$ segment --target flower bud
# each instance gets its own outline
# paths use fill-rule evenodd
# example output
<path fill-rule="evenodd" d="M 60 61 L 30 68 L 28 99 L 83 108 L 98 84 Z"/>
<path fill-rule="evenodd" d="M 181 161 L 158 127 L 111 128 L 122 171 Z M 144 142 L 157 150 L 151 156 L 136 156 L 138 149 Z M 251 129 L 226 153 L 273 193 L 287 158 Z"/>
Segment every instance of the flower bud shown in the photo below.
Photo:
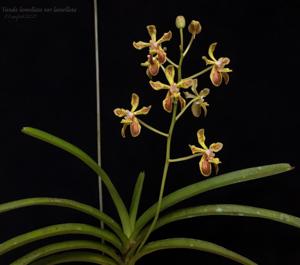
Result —
<path fill-rule="evenodd" d="M 179 29 L 183 29 L 186 25 L 186 22 L 184 16 L 177 16 L 176 19 L 175 23 L 177 28 Z"/>
<path fill-rule="evenodd" d="M 200 33 L 202 28 L 200 22 L 195 20 L 192 20 L 188 27 L 188 31 L 195 37 L 195 35 L 199 34 Z"/>

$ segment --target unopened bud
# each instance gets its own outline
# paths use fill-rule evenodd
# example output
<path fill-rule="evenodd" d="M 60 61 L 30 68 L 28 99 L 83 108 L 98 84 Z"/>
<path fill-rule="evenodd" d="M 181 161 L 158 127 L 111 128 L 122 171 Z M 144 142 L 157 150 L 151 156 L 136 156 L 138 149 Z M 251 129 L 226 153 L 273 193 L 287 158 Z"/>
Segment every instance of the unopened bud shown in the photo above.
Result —
<path fill-rule="evenodd" d="M 175 23 L 177 28 L 179 29 L 183 29 L 186 25 L 186 22 L 184 16 L 177 16 L 176 19 Z"/>
<path fill-rule="evenodd" d="M 200 33 L 202 28 L 200 22 L 195 20 L 192 20 L 188 27 L 188 31 L 193 35 L 195 36 L 196 35 Z"/>

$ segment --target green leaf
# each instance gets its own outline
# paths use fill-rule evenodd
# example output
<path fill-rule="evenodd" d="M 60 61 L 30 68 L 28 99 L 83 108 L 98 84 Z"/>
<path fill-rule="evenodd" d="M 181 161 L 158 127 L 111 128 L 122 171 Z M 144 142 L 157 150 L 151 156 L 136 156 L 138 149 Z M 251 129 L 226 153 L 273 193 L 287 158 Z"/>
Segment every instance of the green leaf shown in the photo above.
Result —
<path fill-rule="evenodd" d="M 31 252 L 11 263 L 11 265 L 27 265 L 41 258 L 51 255 L 66 251 L 83 249 L 100 251 L 109 256 L 117 262 L 121 264 L 121 259 L 116 253 L 114 249 L 106 245 L 94 241 L 84 240 L 72 240 L 56 243 L 50 244 L 39 248 Z"/>
<path fill-rule="evenodd" d="M 256 265 L 258 264 L 245 257 L 237 253 L 227 249 L 223 247 L 210 242 L 195 239 L 187 238 L 174 238 L 170 239 L 165 239 L 151 242 L 145 245 L 141 251 L 137 254 L 136 254 L 128 265 L 134 265 L 137 260 L 146 255 L 152 253 L 156 251 L 167 249 L 175 249 L 179 248 L 186 249 L 192 249 L 210 253 L 225 257 L 245 265 Z"/>
<path fill-rule="evenodd" d="M 31 263 L 31 265 L 53 265 L 66 263 L 75 262 L 87 262 L 95 264 L 104 265 L 119 265 L 115 261 L 103 255 L 97 254 L 92 252 L 76 251 L 71 251 L 64 253 L 60 254 L 56 254 L 42 259 L 36 262 Z"/>
<path fill-rule="evenodd" d="M 23 246 L 32 242 L 56 236 L 64 235 L 77 234 L 92 236 L 103 239 L 110 243 L 118 249 L 122 251 L 122 245 L 119 239 L 112 233 L 108 231 L 88 225 L 84 224 L 74 223 L 68 223 L 64 224 L 61 224 L 44 227 L 30 232 L 28 232 L 10 239 L 0 244 L 0 256 L 7 252 L 19 247 Z"/>
<path fill-rule="evenodd" d="M 116 207 L 121 220 L 124 232 L 127 236 L 131 234 L 129 215 L 124 203 L 121 198 L 118 192 L 105 171 L 88 155 L 80 149 L 72 144 L 55 136 L 43 131 L 33 128 L 27 127 L 22 128 L 22 132 L 33 137 L 53 145 L 70 153 L 78 158 L 82 161 L 94 171 L 97 175 L 101 177 L 101 179 L 105 185 Z"/>
<path fill-rule="evenodd" d="M 289 164 L 283 163 L 279 163 L 281 164 L 276 164 L 249 168 L 227 173 L 222 175 L 203 180 L 194 184 L 187 186 L 176 191 L 171 193 L 163 198 L 161 206 L 161 211 L 162 211 L 178 203 L 195 196 L 205 192 L 226 186 L 253 180 L 270 176 L 294 169 Z M 155 214 L 155 211 L 157 207 L 157 203 L 153 205 L 143 213 L 141 217 L 137 220 L 134 232 L 132 238 L 136 237 L 142 228 L 152 219 Z"/>
<path fill-rule="evenodd" d="M 133 230 L 134 228 L 137 214 L 140 200 L 143 187 L 144 180 L 145 174 L 144 172 L 140 172 L 140 173 L 137 180 L 135 185 L 133 194 L 131 202 L 129 217 L 130 217 L 130 221 L 132 229 Z"/>
<path fill-rule="evenodd" d="M 109 227 L 119 236 L 122 241 L 126 243 L 129 239 L 124 235 L 122 230 L 118 223 L 109 216 L 99 210 L 98 209 L 88 205 L 71 200 L 58 198 L 37 197 L 33 198 L 22 199 L 6 203 L 0 204 L 0 213 L 2 213 L 14 210 L 21 208 L 33 206 L 40 206 L 42 205 L 63 207 L 73 209 L 91 216 L 103 222 Z"/>
<path fill-rule="evenodd" d="M 181 220 L 186 219 L 203 216 L 221 215 L 222 216 L 235 216 L 250 217 L 266 219 L 282 223 L 299 228 L 300 228 L 300 218 L 295 216 L 276 211 L 256 207 L 240 205 L 228 204 L 218 204 L 214 205 L 206 205 L 195 207 L 191 207 L 178 210 L 174 211 L 159 218 L 155 230 L 169 223 Z M 144 229 L 147 230 L 147 228 Z"/>

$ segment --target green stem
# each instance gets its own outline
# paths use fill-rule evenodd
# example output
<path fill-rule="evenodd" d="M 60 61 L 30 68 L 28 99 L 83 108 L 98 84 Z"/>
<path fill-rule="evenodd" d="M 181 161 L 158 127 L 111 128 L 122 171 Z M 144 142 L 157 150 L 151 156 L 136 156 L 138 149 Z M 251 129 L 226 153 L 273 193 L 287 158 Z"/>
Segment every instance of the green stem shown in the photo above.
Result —
<path fill-rule="evenodd" d="M 172 61 L 172 60 L 167 57 L 166 56 L 166 60 L 175 67 L 178 68 L 178 65 Z"/>
<path fill-rule="evenodd" d="M 141 126 L 142 125 L 148 129 L 154 132 L 155 133 L 156 133 L 165 137 L 168 137 L 168 134 L 160 131 L 161 130 L 156 129 L 153 127 L 144 122 L 140 119 L 137 120 L 140 122 Z"/>
<path fill-rule="evenodd" d="M 178 68 L 178 83 L 182 78 L 182 65 L 184 57 L 183 54 L 183 47 L 184 43 L 183 38 L 183 30 L 182 28 L 178 29 L 180 30 L 180 47 L 179 45 L 180 53 L 180 58 Z"/>
<path fill-rule="evenodd" d="M 192 79 L 197 77 L 207 72 L 212 69 L 213 66 L 210 66 L 201 71 L 193 75 L 186 78 L 187 79 Z"/>
<path fill-rule="evenodd" d="M 140 251 L 146 242 L 150 235 L 156 224 L 158 219 L 162 201 L 165 185 L 169 166 L 170 152 L 171 143 L 172 135 L 174 128 L 176 120 L 177 105 L 177 101 L 174 102 L 172 117 L 171 123 L 167 140 L 166 149 L 166 154 L 164 168 L 163 173 L 160 190 L 159 197 L 154 218 L 147 233 L 145 237 L 141 243 L 137 251 L 138 252 Z"/>
<path fill-rule="evenodd" d="M 176 121 L 178 121 L 178 120 L 190 106 L 191 104 L 198 100 L 199 100 L 200 97 L 195 97 L 195 98 L 189 101 L 188 103 L 181 111 L 176 117 Z"/>
<path fill-rule="evenodd" d="M 200 156 L 203 154 L 198 153 L 196 154 L 187 156 L 174 159 L 169 159 L 169 161 L 170 163 L 179 162 L 195 158 Z"/>
<path fill-rule="evenodd" d="M 162 65 L 159 66 L 162 68 L 162 69 L 165 74 L 165 67 Z"/>
<path fill-rule="evenodd" d="M 192 35 L 188 45 L 185 50 L 183 54 L 183 57 L 185 57 L 189 50 L 195 38 L 195 37 L 196 36 Z"/>

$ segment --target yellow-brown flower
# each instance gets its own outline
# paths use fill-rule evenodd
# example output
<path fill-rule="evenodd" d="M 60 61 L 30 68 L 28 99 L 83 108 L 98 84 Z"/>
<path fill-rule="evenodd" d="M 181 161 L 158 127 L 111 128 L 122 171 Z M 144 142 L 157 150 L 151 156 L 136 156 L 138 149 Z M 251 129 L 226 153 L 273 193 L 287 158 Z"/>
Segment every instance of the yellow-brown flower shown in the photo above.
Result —
<path fill-rule="evenodd" d="M 217 43 L 212 43 L 209 47 L 208 53 L 210 58 L 209 60 L 206 56 L 201 57 L 206 63 L 206 65 L 211 65 L 213 66 L 210 74 L 210 78 L 214 86 L 218 87 L 219 86 L 220 86 L 223 80 L 223 78 L 226 85 L 227 85 L 229 81 L 229 77 L 228 73 L 233 71 L 230 69 L 224 67 L 230 63 L 230 59 L 227 57 L 221 57 L 217 60 L 214 56 L 215 46 L 216 48 Z"/>
<path fill-rule="evenodd" d="M 198 129 L 197 135 L 198 141 L 201 146 L 201 148 L 194 145 L 190 145 L 191 150 L 193 154 L 199 153 L 202 154 L 199 164 L 200 171 L 203 176 L 207 177 L 211 175 L 212 168 L 211 164 L 214 164 L 215 168 L 216 174 L 218 173 L 218 165 L 222 162 L 218 159 L 220 158 L 215 157 L 215 153 L 219 151 L 223 148 L 223 144 L 219 142 L 211 144 L 208 149 L 205 143 L 205 138 L 204 129 L 200 129 L 199 131 Z"/>
<path fill-rule="evenodd" d="M 125 139 L 125 131 L 128 125 L 130 125 L 130 130 L 131 134 L 133 137 L 137 137 L 140 133 L 141 129 L 141 125 L 136 117 L 138 115 L 147 115 L 151 108 L 151 106 L 145 107 L 140 108 L 142 109 L 136 110 L 139 104 L 139 97 L 137 94 L 133 93 L 131 99 L 131 109 L 130 111 L 126 109 L 120 108 L 118 108 L 114 109 L 114 114 L 119 117 L 124 118 L 120 121 L 123 125 L 121 130 L 121 134 Z"/>
<path fill-rule="evenodd" d="M 155 82 L 151 81 L 150 82 L 151 87 L 156 90 L 167 89 L 168 91 L 166 96 L 164 100 L 163 101 L 163 107 L 167 112 L 171 113 L 173 108 L 173 104 L 174 100 L 179 100 L 182 109 L 186 104 L 185 99 L 181 96 L 180 92 L 180 88 L 186 89 L 187 88 L 191 87 L 193 83 L 193 79 L 184 79 L 177 83 L 174 82 L 175 72 L 174 66 L 170 65 L 168 65 L 165 70 L 165 74 L 167 79 L 169 83 L 169 85 L 162 83 L 158 81 Z"/>

